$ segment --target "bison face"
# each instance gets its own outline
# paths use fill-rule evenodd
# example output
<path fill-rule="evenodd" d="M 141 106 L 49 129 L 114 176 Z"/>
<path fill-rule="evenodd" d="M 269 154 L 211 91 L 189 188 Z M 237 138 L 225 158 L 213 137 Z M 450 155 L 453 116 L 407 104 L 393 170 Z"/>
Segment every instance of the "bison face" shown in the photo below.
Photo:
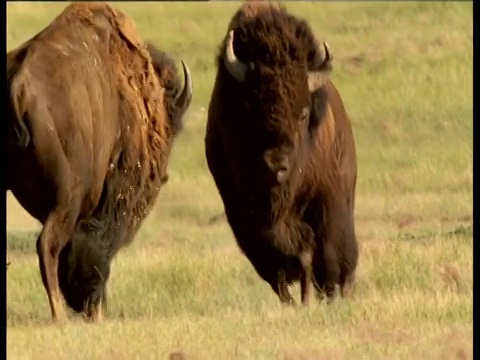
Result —
<path fill-rule="evenodd" d="M 252 75 L 250 93 L 248 101 L 249 107 L 248 128 L 251 133 L 247 136 L 252 137 L 252 148 L 262 170 L 263 178 L 271 185 L 284 183 L 292 173 L 292 169 L 301 167 L 306 154 L 310 139 L 308 129 L 311 105 L 305 68 L 299 65 L 280 73 L 258 66 Z"/>
<path fill-rule="evenodd" d="M 233 43 L 235 31 L 231 30 L 226 38 L 225 51 L 223 58 L 224 67 L 235 81 L 245 85 L 240 87 L 240 97 L 246 102 L 240 106 L 246 111 L 245 120 L 248 124 L 242 123 L 247 132 L 243 138 L 250 138 L 250 155 L 259 161 L 253 161 L 262 169 L 263 177 L 270 185 L 283 183 L 294 175 L 293 169 L 301 168 L 308 152 L 311 138 L 309 134 L 312 93 L 323 87 L 329 79 L 332 69 L 332 57 L 328 46 L 325 42 L 315 50 L 319 65 L 314 71 L 309 71 L 306 56 L 276 63 L 269 62 L 267 56 L 263 61 L 250 61 L 248 65 L 236 57 Z"/>
<path fill-rule="evenodd" d="M 294 115 L 290 119 L 286 117 L 279 120 L 275 120 L 271 117 L 267 115 L 261 119 L 265 124 L 270 125 L 268 131 L 265 131 L 266 135 L 265 139 L 277 139 L 272 141 L 260 141 L 268 146 L 262 153 L 262 159 L 264 163 L 266 171 L 266 180 L 270 182 L 275 182 L 281 184 L 289 178 L 292 168 L 297 166 L 301 166 L 302 158 L 304 154 L 304 149 L 308 140 L 307 134 L 308 128 L 309 107 L 305 106 L 298 117 Z M 266 144 L 276 144 L 269 146 Z"/>
<path fill-rule="evenodd" d="M 68 306 L 78 313 L 82 312 L 89 318 L 93 307 L 105 299 L 106 284 L 110 271 L 110 264 L 109 260 L 91 251 L 92 249 L 87 246 L 75 246 L 75 251 L 72 250 L 72 242 L 68 242 L 70 243 L 61 251 L 59 259 L 58 271 L 59 285 L 66 302 Z"/>

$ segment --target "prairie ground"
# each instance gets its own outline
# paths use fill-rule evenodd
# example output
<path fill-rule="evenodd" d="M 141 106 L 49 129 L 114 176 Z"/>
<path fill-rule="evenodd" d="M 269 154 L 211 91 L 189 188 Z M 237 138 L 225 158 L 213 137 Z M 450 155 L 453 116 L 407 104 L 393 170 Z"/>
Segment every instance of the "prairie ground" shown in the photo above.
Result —
<path fill-rule="evenodd" d="M 109 308 L 103 324 L 85 324 L 74 314 L 66 325 L 52 325 L 47 298 L 39 274 L 34 245 L 39 225 L 8 194 L 8 255 L 11 265 L 7 274 L 7 352 L 10 359 L 162 359 L 179 350 L 189 359 L 471 359 L 472 343 L 472 92 L 472 2 L 287 3 L 289 10 L 309 20 L 318 37 L 328 41 L 335 57 L 334 81 L 341 93 L 352 120 L 357 144 L 359 171 L 356 208 L 356 228 L 361 249 L 356 298 L 348 302 L 340 300 L 331 305 L 313 304 L 308 308 L 283 309 L 275 295 L 259 277 L 237 247 L 231 231 L 223 219 L 211 224 L 210 219 L 223 211 L 222 204 L 206 165 L 203 143 L 208 102 L 214 78 L 214 56 L 231 16 L 238 7 L 239 2 L 179 3 L 151 3 L 134 2 L 114 4 L 135 19 L 140 34 L 189 64 L 194 82 L 194 100 L 186 120 L 186 128 L 176 144 L 170 167 L 170 182 L 163 188 L 156 207 L 132 245 L 114 259 L 109 287 Z M 21 3 L 7 4 L 7 48 L 13 48 L 43 28 L 67 5 L 63 3 Z"/>

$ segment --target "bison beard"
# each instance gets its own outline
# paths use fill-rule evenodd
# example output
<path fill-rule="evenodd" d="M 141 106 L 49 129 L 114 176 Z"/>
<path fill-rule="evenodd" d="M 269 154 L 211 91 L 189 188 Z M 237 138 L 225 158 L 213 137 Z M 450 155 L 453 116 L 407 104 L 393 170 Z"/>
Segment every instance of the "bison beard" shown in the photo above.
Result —
<path fill-rule="evenodd" d="M 351 126 L 339 94 L 329 79 L 332 68 L 332 55 L 326 43 L 319 46 L 308 24 L 288 13 L 284 7 L 266 2 L 250 2 L 243 5 L 233 17 L 217 58 L 217 75 L 210 102 L 205 140 L 207 163 L 223 202 L 226 216 L 239 246 L 259 274 L 277 294 L 281 302 L 287 304 L 295 303 L 286 286 L 300 279 L 302 304 L 308 303 L 310 295 L 310 283 L 313 282 L 318 293 L 325 292 L 332 299 L 335 284 L 339 284 L 342 292 L 353 282 L 358 256 L 353 217 L 356 177 L 356 151 Z"/>
<path fill-rule="evenodd" d="M 7 109 L 7 187 L 25 209 L 44 225 L 37 244 L 40 272 L 49 299 L 53 320 L 66 318 L 60 294 L 72 309 L 93 320 L 100 320 L 102 306 L 105 302 L 106 285 L 110 272 L 110 263 L 118 251 L 130 243 L 155 203 L 161 187 L 168 180 L 167 165 L 175 137 L 182 129 L 183 117 L 192 100 L 192 85 L 188 68 L 183 62 L 184 86 L 182 91 L 176 68 L 171 58 L 150 44 L 146 48 L 138 37 L 133 23 L 120 12 L 103 3 L 72 3 L 38 35 L 7 54 L 7 85 L 10 97 Z"/>
<path fill-rule="evenodd" d="M 109 235 L 105 233 L 106 226 L 105 222 L 99 222 L 92 218 L 89 222 L 86 222 L 61 251 L 59 257 L 58 277 L 60 289 L 68 306 L 77 312 L 83 312 L 87 318 L 91 318 L 98 306 L 103 305 L 105 310 L 107 301 L 106 294 L 106 284 L 110 274 L 110 268 L 111 256 L 108 249 L 104 245 L 114 243 L 104 237 Z"/>

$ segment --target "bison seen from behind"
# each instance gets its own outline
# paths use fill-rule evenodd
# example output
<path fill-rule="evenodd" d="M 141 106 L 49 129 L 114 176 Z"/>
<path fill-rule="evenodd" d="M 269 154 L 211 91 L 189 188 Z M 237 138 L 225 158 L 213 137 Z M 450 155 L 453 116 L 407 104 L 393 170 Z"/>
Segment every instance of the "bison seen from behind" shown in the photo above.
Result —
<path fill-rule="evenodd" d="M 65 318 L 61 292 L 72 309 L 94 319 L 99 319 L 111 261 L 119 249 L 129 244 L 155 203 L 160 188 L 168 179 L 167 166 L 174 139 L 182 127 L 182 117 L 192 101 L 192 86 L 188 69 L 184 63 L 185 86 L 182 91 L 176 68 L 171 59 L 151 45 L 144 47 L 132 22 L 120 12 L 103 3 L 75 3 L 70 5 L 42 31 L 17 48 L 7 53 L 7 153 L 8 165 L 6 186 L 29 213 L 44 225 L 36 243 L 42 280 L 48 295 L 53 319 Z"/>
<path fill-rule="evenodd" d="M 302 304 L 308 303 L 312 281 L 321 295 L 324 291 L 332 299 L 335 284 L 340 284 L 342 295 L 347 285 L 352 285 L 358 257 L 353 215 L 357 171 L 355 143 L 350 122 L 339 94 L 329 78 L 332 70 L 332 56 L 327 44 L 317 42 L 307 22 L 289 14 L 284 7 L 265 2 L 251 2 L 243 5 L 233 17 L 217 58 L 217 74 L 210 102 L 205 140 L 207 163 L 223 202 L 227 218 L 239 246 L 259 274 L 274 289 L 282 303 L 295 303 L 287 286 L 294 281 L 300 280 Z"/>

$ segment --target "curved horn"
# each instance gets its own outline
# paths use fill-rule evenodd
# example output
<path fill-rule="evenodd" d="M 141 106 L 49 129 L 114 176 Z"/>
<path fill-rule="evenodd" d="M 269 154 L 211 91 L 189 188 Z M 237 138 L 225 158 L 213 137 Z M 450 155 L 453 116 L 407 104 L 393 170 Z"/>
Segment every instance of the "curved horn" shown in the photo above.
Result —
<path fill-rule="evenodd" d="M 233 46 L 234 32 L 232 29 L 229 33 L 227 42 L 226 53 L 224 59 L 224 63 L 226 68 L 235 79 L 240 82 L 244 82 L 246 77 L 247 66 L 237 58 L 234 52 Z"/>
<path fill-rule="evenodd" d="M 330 77 L 332 70 L 332 65 L 333 57 L 327 43 L 323 42 L 322 46 L 319 47 L 318 51 L 322 54 L 323 62 L 319 70 L 315 71 L 308 72 L 308 83 L 309 91 L 313 92 L 324 86 L 326 82 L 330 79 Z"/>
<path fill-rule="evenodd" d="M 182 92 L 179 95 L 175 100 L 175 106 L 180 109 L 185 110 L 188 108 L 192 99 L 192 81 L 190 72 L 188 67 L 183 60 L 181 62 L 183 67 L 184 79 L 184 84 Z"/>

